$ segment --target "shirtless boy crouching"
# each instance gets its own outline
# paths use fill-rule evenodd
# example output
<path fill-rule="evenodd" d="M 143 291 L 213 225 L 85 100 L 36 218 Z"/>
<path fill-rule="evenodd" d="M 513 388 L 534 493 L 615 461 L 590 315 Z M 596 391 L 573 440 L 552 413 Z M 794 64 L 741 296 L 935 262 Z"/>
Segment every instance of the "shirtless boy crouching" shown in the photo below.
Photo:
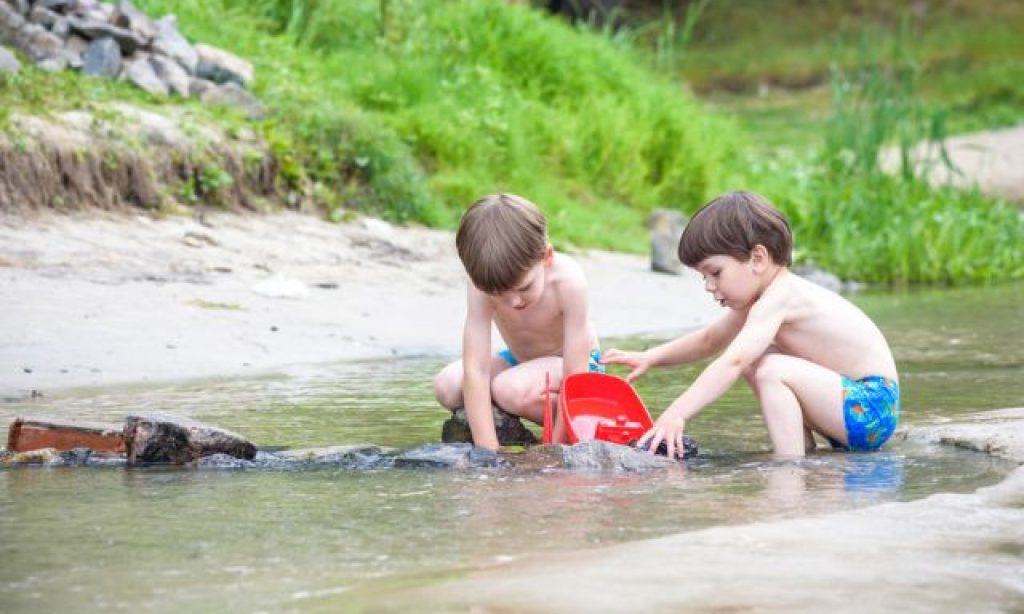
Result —
<path fill-rule="evenodd" d="M 465 212 L 456 235 L 457 251 L 469 277 L 467 314 L 464 326 L 462 359 L 447 365 L 435 379 L 435 394 L 440 404 L 452 410 L 464 405 L 475 445 L 494 450 L 499 447 L 491 407 L 492 402 L 508 413 L 543 423 L 546 375 L 550 376 L 553 405 L 564 375 L 590 371 L 602 371 L 598 341 L 588 319 L 587 283 L 579 265 L 569 257 L 555 252 L 548 241 L 546 220 L 536 206 L 524 198 L 509 194 L 498 194 L 481 198 Z M 491 345 L 492 321 L 508 347 L 494 354 Z M 557 419 L 553 432 L 556 442 L 561 440 L 562 426 Z"/>
<path fill-rule="evenodd" d="M 762 196 L 749 192 L 730 192 L 713 200 L 692 217 L 679 242 L 679 260 L 703 275 L 706 291 L 728 310 L 719 320 L 702 329 L 641 353 L 609 349 L 602 362 L 630 366 L 630 382 L 652 367 L 680 364 L 719 355 L 667 409 L 639 442 L 653 449 L 666 440 L 670 457 L 681 446 L 685 425 L 702 409 L 716 400 L 742 376 L 749 382 L 758 399 L 775 455 L 800 456 L 814 446 L 813 431 L 825 436 L 834 447 L 861 450 L 876 450 L 891 436 L 901 414 L 897 368 L 891 351 L 881 331 L 859 308 L 837 294 L 791 273 L 792 234 L 787 219 Z"/>

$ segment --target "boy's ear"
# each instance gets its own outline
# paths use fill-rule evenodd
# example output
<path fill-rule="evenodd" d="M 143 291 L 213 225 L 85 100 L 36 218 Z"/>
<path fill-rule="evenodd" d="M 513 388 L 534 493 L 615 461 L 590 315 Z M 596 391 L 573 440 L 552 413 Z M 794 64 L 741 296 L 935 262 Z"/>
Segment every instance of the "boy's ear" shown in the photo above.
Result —
<path fill-rule="evenodd" d="M 543 262 L 545 266 L 550 266 L 553 262 L 553 247 L 551 244 L 547 244 L 544 254 L 543 258 Z"/>
<path fill-rule="evenodd" d="M 764 245 L 760 244 L 756 244 L 751 251 L 750 256 L 750 262 L 757 269 L 762 270 L 769 265 L 772 261 L 771 257 Z"/>

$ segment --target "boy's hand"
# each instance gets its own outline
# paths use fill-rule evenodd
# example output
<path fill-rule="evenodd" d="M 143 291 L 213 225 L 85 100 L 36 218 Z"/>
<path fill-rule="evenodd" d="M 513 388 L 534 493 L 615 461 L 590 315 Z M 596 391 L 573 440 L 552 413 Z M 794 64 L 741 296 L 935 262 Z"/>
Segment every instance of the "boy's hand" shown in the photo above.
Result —
<path fill-rule="evenodd" d="M 618 364 L 625 365 L 633 370 L 625 377 L 626 381 L 631 383 L 648 370 L 651 366 L 651 359 L 648 352 L 632 352 L 624 351 L 613 348 L 603 353 L 599 363 L 604 364 Z"/>
<path fill-rule="evenodd" d="M 684 440 L 685 419 L 670 408 L 661 415 L 650 430 L 645 433 L 638 441 L 638 447 L 647 448 L 650 454 L 654 454 L 663 440 L 667 443 L 667 458 L 674 459 L 677 450 L 681 456 L 685 449 Z"/>

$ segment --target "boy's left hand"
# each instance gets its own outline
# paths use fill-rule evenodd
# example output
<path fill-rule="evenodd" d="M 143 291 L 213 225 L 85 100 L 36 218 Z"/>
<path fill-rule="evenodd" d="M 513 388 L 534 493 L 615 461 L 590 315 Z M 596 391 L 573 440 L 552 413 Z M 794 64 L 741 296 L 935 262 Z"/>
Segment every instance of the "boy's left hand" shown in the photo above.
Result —
<path fill-rule="evenodd" d="M 670 407 L 658 418 L 653 427 L 644 434 L 638 441 L 638 446 L 647 448 L 651 454 L 654 454 L 661 442 L 665 440 L 667 447 L 667 458 L 674 458 L 677 450 L 681 453 L 684 449 L 684 433 L 686 420 Z"/>

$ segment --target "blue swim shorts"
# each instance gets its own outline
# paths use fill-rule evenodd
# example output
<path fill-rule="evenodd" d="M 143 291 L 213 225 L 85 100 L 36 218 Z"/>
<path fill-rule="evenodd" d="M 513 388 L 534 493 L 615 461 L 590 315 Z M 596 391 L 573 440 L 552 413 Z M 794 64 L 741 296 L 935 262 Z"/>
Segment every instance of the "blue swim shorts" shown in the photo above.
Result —
<path fill-rule="evenodd" d="M 843 404 L 844 418 L 849 445 L 845 446 L 832 438 L 828 438 L 831 445 L 835 448 L 866 451 L 876 450 L 888 440 L 896 428 L 900 414 L 900 397 L 898 381 L 879 376 L 870 376 L 855 381 L 844 376 L 841 378 L 843 389 Z"/>
<path fill-rule="evenodd" d="M 600 349 L 595 349 L 590 354 L 588 362 L 588 372 L 605 373 L 605 366 L 600 363 L 601 353 Z M 508 348 L 498 351 L 496 355 L 504 360 L 510 367 L 514 367 L 520 364 L 517 358 L 512 353 Z"/>

